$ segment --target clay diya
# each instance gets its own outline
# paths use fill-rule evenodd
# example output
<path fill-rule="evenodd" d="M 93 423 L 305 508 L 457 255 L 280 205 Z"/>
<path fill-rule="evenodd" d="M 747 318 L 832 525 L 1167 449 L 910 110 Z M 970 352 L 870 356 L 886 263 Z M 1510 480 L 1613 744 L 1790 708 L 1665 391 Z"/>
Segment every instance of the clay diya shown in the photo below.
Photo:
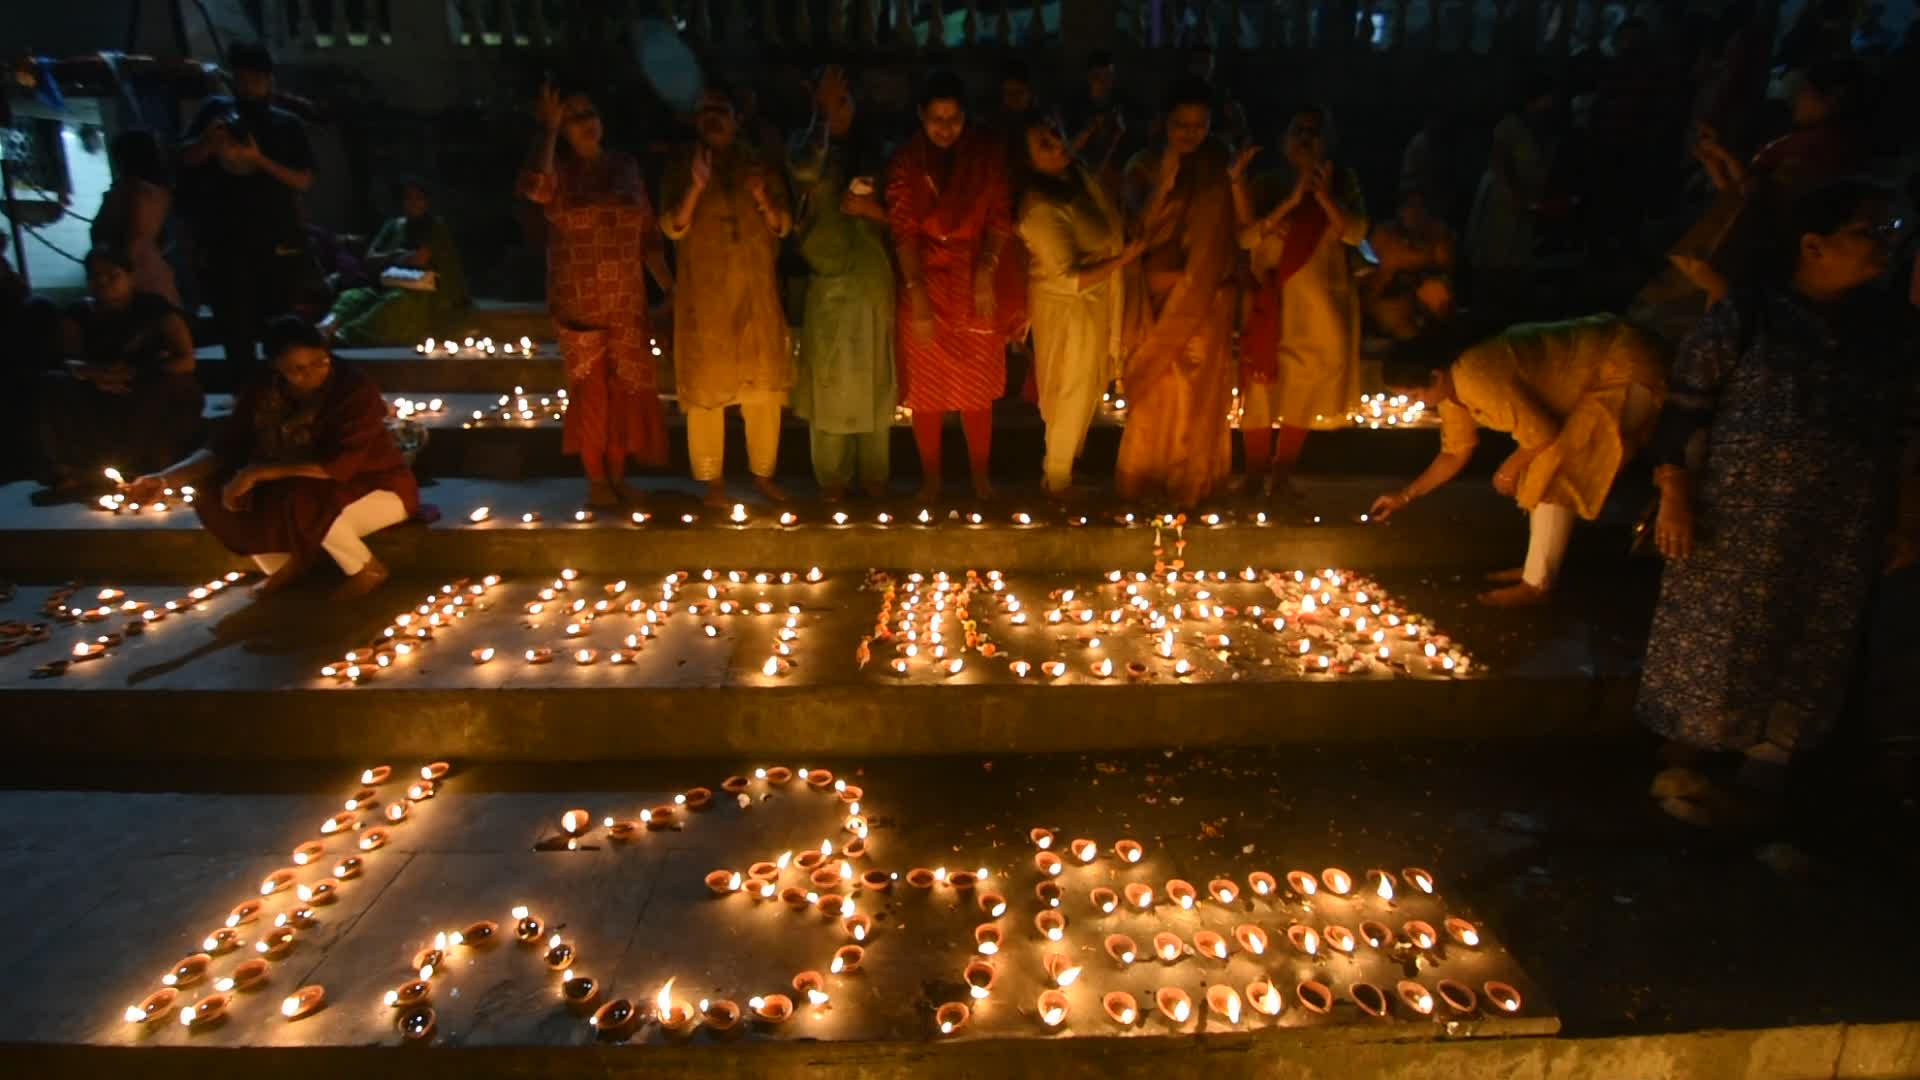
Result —
<path fill-rule="evenodd" d="M 1184 955 L 1185 943 L 1179 935 L 1168 931 L 1160 931 L 1153 936 L 1152 943 L 1155 955 L 1164 963 L 1175 963 Z"/>
<path fill-rule="evenodd" d="M 1268 1016 L 1278 1016 L 1283 1008 L 1283 999 L 1271 983 L 1265 980 L 1255 980 L 1248 983 L 1245 989 L 1245 998 L 1255 1011 Z"/>
<path fill-rule="evenodd" d="M 1477 1008 L 1478 1002 L 1477 996 L 1471 988 L 1464 983 L 1451 979 L 1441 979 L 1436 985 L 1436 990 L 1441 1000 L 1456 1013 L 1470 1014 Z"/>
<path fill-rule="evenodd" d="M 1522 1005 L 1521 995 L 1513 986 L 1500 981 L 1487 981 L 1481 989 L 1485 997 L 1497 1010 L 1507 1013 L 1517 1013 Z"/>
<path fill-rule="evenodd" d="M 1133 938 L 1124 934 L 1112 934 L 1105 937 L 1104 945 L 1106 952 L 1123 966 L 1131 965 L 1138 956 L 1138 948 Z"/>
<path fill-rule="evenodd" d="M 1236 1025 L 1240 1022 L 1241 1010 L 1241 998 L 1233 988 L 1224 984 L 1213 984 L 1206 989 L 1205 998 L 1209 1012 L 1224 1019 L 1231 1025 Z"/>
<path fill-rule="evenodd" d="M 1239 888 L 1233 881 L 1226 879 L 1214 879 L 1208 882 L 1208 892 L 1216 902 L 1224 905 L 1233 903 L 1239 896 Z"/>
<path fill-rule="evenodd" d="M 1122 891 L 1129 907 L 1138 910 L 1146 910 L 1152 907 L 1154 898 L 1151 886 L 1140 882 L 1133 882 L 1126 885 Z"/>
<path fill-rule="evenodd" d="M 1003 896 L 999 893 L 989 890 L 982 890 L 977 897 L 977 906 L 990 917 L 996 919 L 1004 915 L 1007 905 Z M 1041 884 L 1053 884 L 1048 881 Z"/>
<path fill-rule="evenodd" d="M 981 955 L 990 956 L 998 953 L 1003 941 L 1003 934 L 999 926 L 993 923 L 987 923 L 977 926 L 974 934 L 976 942 L 976 949 Z"/>
<path fill-rule="evenodd" d="M 1197 893 L 1194 887 L 1188 882 L 1182 879 L 1171 879 L 1166 886 L 1166 894 L 1169 900 L 1184 910 L 1191 910 L 1197 902 Z"/>
<path fill-rule="evenodd" d="M 1268 934 L 1265 929 L 1254 924 L 1244 923 L 1236 926 L 1233 931 L 1235 940 L 1242 950 L 1254 956 L 1264 955 L 1269 942 Z"/>
<path fill-rule="evenodd" d="M 976 1000 L 983 1000 L 988 997 L 992 987 L 997 981 L 997 969 L 986 959 L 976 958 L 968 963 L 963 970 L 963 977 L 969 987 L 972 998 Z"/>
<path fill-rule="evenodd" d="M 1248 887 L 1255 895 L 1264 897 L 1272 895 L 1277 887 L 1277 883 L 1272 875 L 1264 871 L 1255 871 L 1248 875 Z"/>
<path fill-rule="evenodd" d="M 829 974 L 850 974 L 859 970 L 864 958 L 864 949 L 858 945 L 847 945 L 837 949 L 830 964 Z"/>
<path fill-rule="evenodd" d="M 1316 980 L 1309 979 L 1299 982 L 1295 989 L 1296 998 L 1307 1011 L 1320 1015 L 1325 1015 L 1332 1009 L 1333 997 L 1331 990 L 1324 984 Z"/>
<path fill-rule="evenodd" d="M 1423 985 L 1414 980 L 1402 979 L 1396 985 L 1396 994 L 1407 1007 L 1416 1013 L 1424 1016 L 1432 1014 L 1435 1004 L 1433 996 Z"/>
<path fill-rule="evenodd" d="M 1091 890 L 1088 897 L 1096 909 L 1105 914 L 1110 914 L 1117 909 L 1119 897 L 1112 889 L 1102 886 Z"/>
<path fill-rule="evenodd" d="M 1210 930 L 1199 930 L 1193 936 L 1193 944 L 1196 954 L 1225 962 L 1229 952 L 1225 939 L 1219 934 Z"/>
<path fill-rule="evenodd" d="M 729 1000 L 721 999 L 712 1001 L 704 1000 L 697 1005 L 700 1016 L 707 1027 L 717 1033 L 727 1033 L 738 1025 L 742 1014 L 739 1006 Z"/>
<path fill-rule="evenodd" d="M 600 987 L 596 980 L 587 976 L 573 976 L 569 973 L 570 977 L 564 978 L 560 989 L 562 997 L 570 1010 L 576 1013 L 582 1013 L 593 1007 L 600 994 Z"/>
<path fill-rule="evenodd" d="M 641 1015 L 640 1011 L 629 999 L 619 998 L 608 1002 L 599 1007 L 589 1021 L 601 1038 L 618 1039 L 632 1032 L 638 1025 Z"/>
<path fill-rule="evenodd" d="M 281 1006 L 281 1013 L 288 1020 L 298 1020 L 311 1015 L 323 1006 L 325 999 L 324 987 L 317 984 L 312 984 L 301 988 L 284 999 Z"/>
<path fill-rule="evenodd" d="M 199 1029 L 209 1027 L 224 1019 L 232 996 L 223 992 L 215 992 L 204 997 L 180 1011 L 180 1022 L 191 1029 Z"/>
<path fill-rule="evenodd" d="M 964 1028 L 970 1017 L 970 1009 L 966 1004 L 958 1002 L 949 1002 L 941 1005 L 936 1009 L 934 1019 L 941 1034 L 946 1036 Z"/>
<path fill-rule="evenodd" d="M 204 977 L 211 963 L 212 957 L 205 953 L 196 953 L 188 956 L 182 960 L 167 974 L 161 980 L 163 985 L 169 987 L 183 987 L 192 985 Z"/>
<path fill-rule="evenodd" d="M 1105 994 L 1102 1002 L 1104 1011 L 1110 1020 L 1122 1026 L 1131 1026 L 1136 1023 L 1139 1015 L 1137 1003 L 1132 995 L 1123 991 L 1116 991 Z"/>
<path fill-rule="evenodd" d="M 1432 948 L 1437 942 L 1437 936 L 1430 924 L 1420 920 L 1412 920 L 1402 926 L 1402 935 L 1417 948 L 1424 951 Z"/>
<path fill-rule="evenodd" d="M 1468 921 L 1454 917 L 1447 917 L 1443 924 L 1449 936 L 1455 941 L 1468 948 L 1477 948 L 1480 943 L 1480 937 L 1476 927 Z"/>
<path fill-rule="evenodd" d="M 777 993 L 749 999 L 748 1005 L 758 1020 L 769 1025 L 781 1024 L 791 1017 L 794 1007 L 792 1000 L 785 995 Z"/>
<path fill-rule="evenodd" d="M 1303 871 L 1295 870 L 1287 873 L 1286 878 L 1289 887 L 1294 894 L 1302 899 L 1317 895 L 1319 888 L 1319 883 L 1312 875 Z"/>
<path fill-rule="evenodd" d="M 155 1022 L 162 1019 L 173 1010 L 179 992 L 170 987 L 164 987 L 148 995 L 139 1005 L 129 1006 L 124 1015 L 126 1022 L 133 1024 L 142 1024 Z"/>
<path fill-rule="evenodd" d="M 1161 987 L 1155 993 L 1155 1003 L 1159 1012 L 1175 1025 L 1183 1025 L 1193 1018 L 1193 1008 L 1191 998 L 1184 990 L 1176 987 Z"/>
<path fill-rule="evenodd" d="M 385 1004 L 390 1007 L 404 1008 L 430 1000 L 432 993 L 432 985 L 429 981 L 416 979 L 403 984 L 387 992 L 384 998 Z"/>
<path fill-rule="evenodd" d="M 1334 949 L 1340 952 L 1350 954 L 1355 951 L 1357 940 L 1353 932 L 1347 928 L 1336 924 L 1325 927 L 1323 937 L 1326 943 Z"/>
<path fill-rule="evenodd" d="M 1066 954 L 1058 952 L 1048 952 L 1043 960 L 1044 968 L 1050 980 L 1058 987 L 1065 988 L 1073 984 L 1081 974 L 1081 968 Z"/>
<path fill-rule="evenodd" d="M 1364 1013 L 1376 1018 L 1385 1018 L 1388 1006 L 1388 1002 L 1385 994 L 1380 987 L 1368 982 L 1355 982 L 1349 989 L 1349 997 Z"/>
<path fill-rule="evenodd" d="M 1113 849 L 1116 856 L 1124 863 L 1134 864 L 1140 862 L 1144 855 L 1144 847 L 1137 841 L 1130 839 L 1124 839 L 1116 842 Z"/>
<path fill-rule="evenodd" d="M 1067 923 L 1066 917 L 1058 911 L 1049 909 L 1040 912 L 1035 916 L 1034 923 L 1036 930 L 1047 940 L 1057 942 L 1062 940 Z"/>

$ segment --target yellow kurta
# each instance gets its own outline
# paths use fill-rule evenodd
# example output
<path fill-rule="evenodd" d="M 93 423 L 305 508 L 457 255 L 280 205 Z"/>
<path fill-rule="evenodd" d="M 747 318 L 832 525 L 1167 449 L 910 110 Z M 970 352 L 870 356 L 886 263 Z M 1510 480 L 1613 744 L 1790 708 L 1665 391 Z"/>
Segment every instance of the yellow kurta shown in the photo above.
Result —
<path fill-rule="evenodd" d="M 1453 399 L 1441 404 L 1442 446 L 1447 453 L 1469 452 L 1477 445 L 1479 427 L 1510 433 L 1523 450 L 1539 450 L 1518 483 L 1516 499 L 1527 510 L 1544 501 L 1570 507 L 1589 521 L 1596 517 L 1622 464 L 1645 442 L 1666 391 L 1665 363 L 1657 342 L 1649 335 L 1614 315 L 1598 315 L 1566 322 L 1520 325 L 1467 351 L 1452 365 Z M 1622 416 L 1630 386 L 1645 387 L 1656 400 L 1640 430 L 1623 431 Z"/>
<path fill-rule="evenodd" d="M 1282 292 L 1276 381 L 1270 385 L 1241 386 L 1249 420 L 1268 419 L 1292 426 L 1319 429 L 1343 428 L 1360 395 L 1361 296 L 1348 264 L 1348 251 L 1366 238 L 1369 224 L 1357 179 L 1349 169 L 1338 173 L 1338 202 L 1347 218 L 1344 231 L 1326 230 L 1306 264 L 1286 282 Z M 1241 245 L 1248 250 L 1255 280 L 1263 280 L 1281 258 L 1288 229 L 1262 233 L 1256 223 L 1241 231 Z M 1283 199 L 1293 182 L 1290 174 L 1272 176 L 1266 199 L 1256 198 L 1256 212 L 1263 213 Z"/>
<path fill-rule="evenodd" d="M 679 205 L 690 182 L 691 147 L 683 148 L 669 164 L 663 185 L 663 230 L 677 247 L 677 278 L 674 293 L 674 360 L 676 392 L 683 407 L 712 408 L 745 402 L 782 402 L 794 379 L 794 365 L 788 328 L 774 273 L 780 238 L 768 228 L 745 184 L 753 172 L 765 174 L 768 200 L 781 208 L 788 204 L 782 172 L 763 161 L 753 149 L 737 143 L 714 156 L 712 175 L 684 232 L 672 228 L 671 211 Z"/>

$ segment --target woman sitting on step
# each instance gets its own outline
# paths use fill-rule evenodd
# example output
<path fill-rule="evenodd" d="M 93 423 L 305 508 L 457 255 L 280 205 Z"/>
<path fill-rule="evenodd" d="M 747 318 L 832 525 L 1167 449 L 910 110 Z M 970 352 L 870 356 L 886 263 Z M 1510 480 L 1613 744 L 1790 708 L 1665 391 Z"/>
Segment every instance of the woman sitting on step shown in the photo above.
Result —
<path fill-rule="evenodd" d="M 369 243 L 365 264 L 380 278 L 377 285 L 348 289 L 341 294 L 319 326 L 340 347 L 407 346 L 433 335 L 449 336 L 460 327 L 452 325 L 472 304 L 465 270 L 445 220 L 432 213 L 426 185 L 418 180 L 404 180 L 395 187 L 403 214 L 386 222 Z"/>
<path fill-rule="evenodd" d="M 1385 381 L 1389 390 L 1414 397 L 1437 409 L 1441 422 L 1441 452 L 1421 475 L 1402 490 L 1379 496 L 1370 512 L 1382 520 L 1453 479 L 1471 459 L 1482 427 L 1511 434 L 1519 446 L 1496 471 L 1492 485 L 1530 513 L 1531 532 L 1525 566 L 1493 575 L 1504 586 L 1480 596 L 1483 604 L 1508 607 L 1538 604 L 1547 600 L 1565 555 L 1576 517 L 1596 518 L 1620 469 L 1650 437 L 1666 388 L 1664 357 L 1654 337 L 1613 315 L 1598 315 L 1564 322 L 1516 326 L 1460 351 L 1461 335 L 1444 331 L 1402 344 L 1388 359 Z"/>
<path fill-rule="evenodd" d="M 334 362 L 319 331 L 288 315 L 270 326 L 264 346 L 273 373 L 238 397 L 233 414 L 221 422 L 208 446 L 165 470 L 135 479 L 125 491 L 130 501 L 151 502 L 166 489 L 194 485 L 205 493 L 193 504 L 205 528 L 233 552 L 249 555 L 268 576 L 258 592 L 281 589 L 306 572 L 324 551 L 348 577 L 340 595 L 366 594 L 386 580 L 389 571 L 362 542 L 362 537 L 408 519 L 418 507 L 417 482 L 386 426 L 387 405 L 370 377 Z"/>

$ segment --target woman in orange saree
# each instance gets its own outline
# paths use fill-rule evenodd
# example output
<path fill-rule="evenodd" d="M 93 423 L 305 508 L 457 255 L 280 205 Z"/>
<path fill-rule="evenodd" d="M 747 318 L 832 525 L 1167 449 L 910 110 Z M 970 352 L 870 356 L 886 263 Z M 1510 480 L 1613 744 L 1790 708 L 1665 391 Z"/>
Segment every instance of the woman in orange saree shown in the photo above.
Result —
<path fill-rule="evenodd" d="M 1127 170 L 1128 201 L 1135 210 L 1136 232 L 1148 242 L 1145 256 L 1128 268 L 1124 332 L 1125 387 L 1130 404 L 1116 467 L 1116 486 L 1126 499 L 1165 497 L 1182 507 L 1197 505 L 1210 495 L 1231 470 L 1229 419 L 1235 375 L 1231 338 L 1238 297 L 1234 275 L 1237 245 L 1225 146 L 1209 138 L 1211 89 L 1197 81 L 1178 84 L 1169 95 L 1166 144 L 1137 156 Z"/>

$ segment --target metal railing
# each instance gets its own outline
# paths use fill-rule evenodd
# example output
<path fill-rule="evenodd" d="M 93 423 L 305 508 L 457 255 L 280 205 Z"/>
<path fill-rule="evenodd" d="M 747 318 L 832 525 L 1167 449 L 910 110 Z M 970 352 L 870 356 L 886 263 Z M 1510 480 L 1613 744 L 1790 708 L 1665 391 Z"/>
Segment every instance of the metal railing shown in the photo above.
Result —
<path fill-rule="evenodd" d="M 897 51 L 1060 44 L 1063 22 L 1072 26 L 1073 46 L 1172 50 L 1204 42 L 1219 49 L 1487 53 L 1562 55 L 1599 44 L 1624 14 L 1624 0 L 613 0 L 587 5 L 560 0 L 264 0 L 262 9 L 269 43 L 293 53 L 404 47 L 417 35 L 443 35 L 441 43 L 484 49 L 543 49 L 564 44 L 573 32 L 591 33 L 649 19 L 667 23 L 698 45 L 714 47 L 829 47 Z"/>

